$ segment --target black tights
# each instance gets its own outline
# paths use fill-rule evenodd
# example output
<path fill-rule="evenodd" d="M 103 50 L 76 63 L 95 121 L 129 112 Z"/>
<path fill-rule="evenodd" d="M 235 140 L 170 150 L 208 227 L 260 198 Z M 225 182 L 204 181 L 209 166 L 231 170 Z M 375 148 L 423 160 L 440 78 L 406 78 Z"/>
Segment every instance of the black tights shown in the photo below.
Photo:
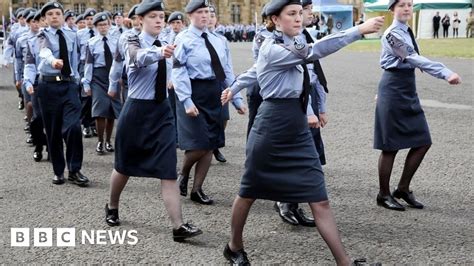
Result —
<path fill-rule="evenodd" d="M 401 191 L 408 192 L 409 190 L 409 186 L 414 175 L 422 161 L 426 153 L 429 149 L 431 145 L 427 145 L 421 147 L 411 148 L 406 158 L 404 167 L 401 178 L 398 185 L 398 189 Z M 386 196 L 390 195 L 390 179 L 392 171 L 395 158 L 398 151 L 382 151 L 378 161 L 379 183 L 380 189 L 379 194 L 382 196 Z"/>

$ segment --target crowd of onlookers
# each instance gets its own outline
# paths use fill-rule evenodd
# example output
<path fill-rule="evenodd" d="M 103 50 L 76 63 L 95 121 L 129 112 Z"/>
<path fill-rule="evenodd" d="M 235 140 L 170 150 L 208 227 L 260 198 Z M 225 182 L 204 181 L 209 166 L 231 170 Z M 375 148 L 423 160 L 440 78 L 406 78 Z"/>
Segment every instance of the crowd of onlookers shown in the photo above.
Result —
<path fill-rule="evenodd" d="M 459 27 L 461 26 L 462 22 L 458 15 L 457 11 L 453 13 L 452 19 L 447 12 L 443 17 L 440 16 L 440 12 L 436 12 L 436 15 L 432 18 L 433 24 L 433 38 L 439 38 L 439 31 L 441 26 L 443 30 L 443 38 L 449 38 L 450 27 L 452 26 L 452 38 L 458 38 L 459 32 Z M 469 15 L 466 19 L 466 38 L 472 38 L 474 30 L 474 16 L 472 10 Z"/>

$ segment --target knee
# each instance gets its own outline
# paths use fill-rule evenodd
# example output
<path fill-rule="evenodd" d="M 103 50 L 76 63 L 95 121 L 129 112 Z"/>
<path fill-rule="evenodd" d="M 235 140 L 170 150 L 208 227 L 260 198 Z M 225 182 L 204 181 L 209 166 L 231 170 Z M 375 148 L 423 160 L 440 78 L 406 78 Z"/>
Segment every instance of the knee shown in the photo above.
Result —
<path fill-rule="evenodd" d="M 316 210 L 322 211 L 323 210 L 328 210 L 330 209 L 330 205 L 328 200 L 325 200 L 325 201 L 310 203 L 310 207 Z"/>

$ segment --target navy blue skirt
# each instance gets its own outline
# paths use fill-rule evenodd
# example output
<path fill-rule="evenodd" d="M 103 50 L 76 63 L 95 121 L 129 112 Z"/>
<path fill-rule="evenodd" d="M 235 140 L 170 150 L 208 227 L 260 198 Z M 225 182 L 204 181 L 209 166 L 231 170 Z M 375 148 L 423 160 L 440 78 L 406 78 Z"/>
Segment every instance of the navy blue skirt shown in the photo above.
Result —
<path fill-rule="evenodd" d="M 432 144 L 429 128 L 416 91 L 415 74 L 413 69 L 397 69 L 399 70 L 384 71 L 382 78 L 379 84 L 375 114 L 374 141 L 374 148 L 385 151 L 394 151 L 404 149 L 424 146 Z"/>
<path fill-rule="evenodd" d="M 310 202 L 320 202 L 328 199 L 325 184 L 324 175 L 315 145 L 309 129 L 306 114 L 302 111 L 300 99 L 267 99 L 261 104 L 250 133 L 246 147 L 246 154 L 245 171 L 241 181 L 241 185 L 239 195 L 244 198 L 265 199 L 269 200 L 295 203 Z"/>
<path fill-rule="evenodd" d="M 166 100 L 159 104 L 153 100 L 144 100 L 128 98 L 124 106 L 118 121 L 115 143 L 115 170 L 122 174 L 129 176 L 150 177 L 164 179 L 177 179 L 177 173 L 176 168 L 177 162 L 174 121 L 169 103 L 170 102 Z"/>
<path fill-rule="evenodd" d="M 187 116 L 183 103 L 176 101 L 176 106 L 178 133 L 178 139 L 180 150 L 212 150 L 225 146 L 225 138 L 223 124 L 223 113 L 220 98 L 222 91 L 222 83 L 216 80 L 191 80 L 192 93 L 191 97 L 200 114 L 196 117 Z"/>
<path fill-rule="evenodd" d="M 109 82 L 109 71 L 105 67 L 101 68 L 94 68 L 92 81 L 90 85 L 92 92 L 92 118 L 98 117 L 112 119 L 116 119 L 119 117 L 122 106 L 119 95 L 116 95 L 116 97 L 112 98 L 107 94 L 108 90 Z"/>

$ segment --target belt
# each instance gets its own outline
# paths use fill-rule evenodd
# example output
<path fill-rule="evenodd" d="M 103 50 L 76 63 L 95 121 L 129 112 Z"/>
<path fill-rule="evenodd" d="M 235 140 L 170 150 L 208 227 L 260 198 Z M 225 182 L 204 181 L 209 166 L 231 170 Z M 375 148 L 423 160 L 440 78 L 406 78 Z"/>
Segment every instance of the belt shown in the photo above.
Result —
<path fill-rule="evenodd" d="M 415 69 L 411 68 L 399 69 L 401 68 L 387 68 L 389 69 L 385 69 L 385 71 L 393 72 L 404 73 L 411 73 L 415 71 Z"/>
<path fill-rule="evenodd" d="M 52 76 L 50 76 L 40 75 L 40 80 L 47 82 L 75 82 L 75 78 L 73 77 L 68 77 L 60 75 Z"/>

